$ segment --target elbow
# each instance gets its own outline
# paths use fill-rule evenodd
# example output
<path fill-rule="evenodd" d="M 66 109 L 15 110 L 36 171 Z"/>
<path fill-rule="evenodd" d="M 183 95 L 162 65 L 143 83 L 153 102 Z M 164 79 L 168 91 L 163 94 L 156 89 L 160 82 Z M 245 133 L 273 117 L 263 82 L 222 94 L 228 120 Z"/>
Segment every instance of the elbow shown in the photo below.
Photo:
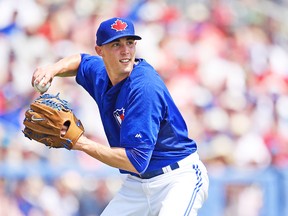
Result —
<path fill-rule="evenodd" d="M 150 159 L 152 154 L 152 151 L 143 150 L 134 148 L 130 149 L 126 149 L 126 153 L 128 158 L 133 166 L 134 170 L 135 173 L 140 174 L 144 173 L 147 168 L 149 164 Z"/>

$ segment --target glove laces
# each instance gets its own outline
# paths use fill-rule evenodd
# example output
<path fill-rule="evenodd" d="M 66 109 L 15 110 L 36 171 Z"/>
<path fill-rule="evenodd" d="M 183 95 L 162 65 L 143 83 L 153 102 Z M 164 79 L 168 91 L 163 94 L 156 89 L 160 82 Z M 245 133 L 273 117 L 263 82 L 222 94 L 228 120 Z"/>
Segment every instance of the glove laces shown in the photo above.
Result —
<path fill-rule="evenodd" d="M 66 111 L 72 110 L 70 106 L 68 105 L 68 101 L 64 100 L 59 98 L 59 93 L 56 94 L 58 95 L 46 94 L 40 95 L 39 97 L 35 99 L 35 101 L 53 108 L 53 109 L 58 110 L 68 110 Z"/>

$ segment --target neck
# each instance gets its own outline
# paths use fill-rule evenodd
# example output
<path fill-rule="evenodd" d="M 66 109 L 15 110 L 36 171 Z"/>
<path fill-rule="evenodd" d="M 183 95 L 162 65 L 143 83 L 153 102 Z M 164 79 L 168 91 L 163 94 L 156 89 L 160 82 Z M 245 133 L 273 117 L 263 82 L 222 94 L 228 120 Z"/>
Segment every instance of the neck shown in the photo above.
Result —
<path fill-rule="evenodd" d="M 107 71 L 109 79 L 110 79 L 112 85 L 114 86 L 129 76 L 131 72 L 130 73 L 120 74 L 109 73 L 109 71 Z"/>

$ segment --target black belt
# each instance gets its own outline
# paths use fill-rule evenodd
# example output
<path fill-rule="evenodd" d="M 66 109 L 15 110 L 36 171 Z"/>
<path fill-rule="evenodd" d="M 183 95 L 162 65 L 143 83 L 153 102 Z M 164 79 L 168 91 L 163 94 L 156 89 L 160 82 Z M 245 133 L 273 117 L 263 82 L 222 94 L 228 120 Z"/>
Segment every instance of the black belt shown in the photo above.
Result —
<path fill-rule="evenodd" d="M 136 174 L 135 175 L 135 176 L 140 178 L 143 179 L 149 179 L 163 174 L 176 169 L 180 167 L 178 163 L 177 162 L 170 165 L 163 168 L 148 172 L 144 172 L 146 173 L 140 175 Z"/>

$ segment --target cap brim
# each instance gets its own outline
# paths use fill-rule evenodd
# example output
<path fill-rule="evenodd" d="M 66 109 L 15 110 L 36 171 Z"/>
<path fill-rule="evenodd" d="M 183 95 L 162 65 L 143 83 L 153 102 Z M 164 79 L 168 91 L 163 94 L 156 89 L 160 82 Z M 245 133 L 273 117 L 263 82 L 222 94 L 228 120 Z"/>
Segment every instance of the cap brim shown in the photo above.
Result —
<path fill-rule="evenodd" d="M 122 35 L 118 35 L 114 37 L 110 38 L 101 44 L 102 45 L 108 44 L 109 43 L 117 39 L 125 37 L 130 37 L 136 40 L 141 40 L 142 38 L 140 36 L 136 35 L 132 34 L 134 35 L 128 34 L 124 34 Z"/>

